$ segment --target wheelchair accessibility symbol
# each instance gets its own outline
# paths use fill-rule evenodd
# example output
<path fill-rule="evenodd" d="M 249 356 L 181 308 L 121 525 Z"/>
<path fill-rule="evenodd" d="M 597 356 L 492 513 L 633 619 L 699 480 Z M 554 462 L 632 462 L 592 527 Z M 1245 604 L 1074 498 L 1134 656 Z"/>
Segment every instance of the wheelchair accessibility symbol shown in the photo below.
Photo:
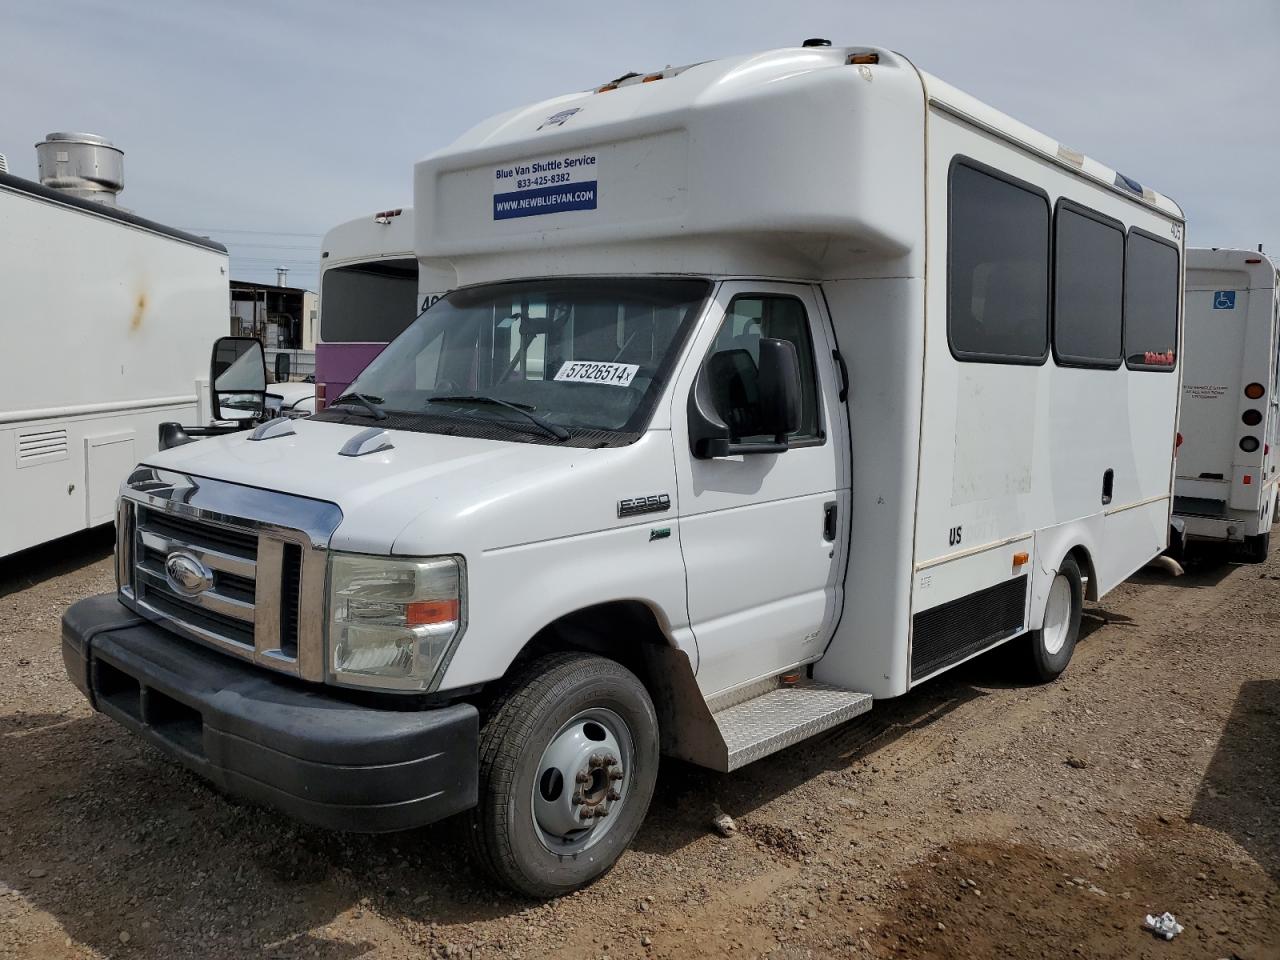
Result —
<path fill-rule="evenodd" d="M 1213 305 L 1213 309 L 1217 310 L 1222 309 L 1234 309 L 1236 292 L 1232 290 L 1226 291 L 1215 291 Z"/>

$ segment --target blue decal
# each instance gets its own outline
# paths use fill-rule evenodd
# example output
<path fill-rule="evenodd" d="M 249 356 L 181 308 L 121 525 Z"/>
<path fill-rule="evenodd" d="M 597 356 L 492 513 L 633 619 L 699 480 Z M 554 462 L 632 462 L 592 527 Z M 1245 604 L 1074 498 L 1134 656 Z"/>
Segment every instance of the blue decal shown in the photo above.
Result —
<path fill-rule="evenodd" d="M 1236 293 L 1233 289 L 1223 291 L 1214 291 L 1213 309 L 1217 310 L 1222 309 L 1234 309 Z"/>
<path fill-rule="evenodd" d="M 597 181 L 586 181 L 498 194 L 493 197 L 493 216 L 495 220 L 516 218 L 579 210 L 593 210 L 597 208 Z"/>

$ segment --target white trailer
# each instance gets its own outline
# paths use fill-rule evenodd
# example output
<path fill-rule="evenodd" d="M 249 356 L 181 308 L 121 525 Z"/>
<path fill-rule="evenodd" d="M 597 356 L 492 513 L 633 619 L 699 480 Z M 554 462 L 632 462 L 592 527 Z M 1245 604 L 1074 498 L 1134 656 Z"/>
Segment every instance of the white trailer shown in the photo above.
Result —
<path fill-rule="evenodd" d="M 322 241 L 320 284 L 320 328 L 316 346 L 316 395 L 322 408 L 325 398 L 336 399 L 365 366 L 424 310 L 455 285 L 454 273 L 447 263 L 419 264 L 413 249 L 414 233 L 412 208 L 396 208 L 347 221 L 328 230 Z"/>
<path fill-rule="evenodd" d="M 208 422 L 209 347 L 228 327 L 228 256 L 222 245 L 140 218 L 113 206 L 7 174 L 0 174 L 0 285 L 7 299 L 0 326 L 5 345 L 0 380 L 0 557 L 113 519 L 118 488 L 133 466 L 157 450 L 157 426 L 163 421 Z"/>
<path fill-rule="evenodd" d="M 1183 217 L 1174 202 L 986 106 L 882 48 L 805 46 L 639 74 L 492 118 L 416 166 L 417 256 L 452 263 L 461 282 L 370 363 L 341 403 L 309 419 L 165 451 L 142 465 L 121 494 L 120 592 L 73 605 L 64 618 L 67 671 L 102 710 L 222 785 L 318 822 L 357 830 L 397 830 L 467 809 L 481 862 L 504 884 L 537 896 L 563 894 L 601 875 L 632 839 L 650 802 L 660 751 L 727 772 L 833 726 L 1006 642 L 1035 679 L 1056 678 L 1073 654 L 1084 599 L 1100 597 L 1167 546 L 1179 388 Z"/>
<path fill-rule="evenodd" d="M 1280 286 L 1275 265 L 1259 251 L 1193 248 L 1187 250 L 1183 387 L 1175 499 L 1175 525 L 1181 528 L 1185 549 L 1190 551 L 1209 543 L 1231 544 L 1247 562 L 1263 562 L 1268 555 L 1270 534 L 1277 510 L 1277 444 L 1280 440 L 1280 396 L 1277 391 L 1280 338 Z"/>

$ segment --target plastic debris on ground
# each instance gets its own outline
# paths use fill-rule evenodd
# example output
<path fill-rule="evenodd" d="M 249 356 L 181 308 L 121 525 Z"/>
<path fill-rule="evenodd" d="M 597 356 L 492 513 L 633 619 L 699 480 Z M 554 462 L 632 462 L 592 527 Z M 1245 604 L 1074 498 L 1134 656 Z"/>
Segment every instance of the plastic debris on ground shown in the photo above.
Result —
<path fill-rule="evenodd" d="M 1159 916 L 1147 915 L 1145 919 L 1144 927 L 1156 935 L 1166 940 L 1171 940 L 1183 931 L 1183 926 L 1179 924 L 1171 913 L 1166 912 Z"/>

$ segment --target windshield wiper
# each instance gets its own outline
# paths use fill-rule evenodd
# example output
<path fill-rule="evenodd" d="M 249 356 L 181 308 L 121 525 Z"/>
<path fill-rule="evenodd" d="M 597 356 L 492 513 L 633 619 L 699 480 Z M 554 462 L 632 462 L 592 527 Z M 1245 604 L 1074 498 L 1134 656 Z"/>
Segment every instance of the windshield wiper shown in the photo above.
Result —
<path fill-rule="evenodd" d="M 562 441 L 569 439 L 570 435 L 564 428 L 543 419 L 532 412 L 534 408 L 530 405 L 517 403 L 492 397 L 476 395 L 448 395 L 428 397 L 426 403 L 440 402 L 473 403 L 496 405 L 515 411 L 556 439 Z"/>
<path fill-rule="evenodd" d="M 361 393 L 352 391 L 344 394 L 328 405 L 335 406 L 348 402 L 354 401 L 364 407 L 379 421 L 386 419 L 387 415 L 379 405 L 382 401 L 382 397 L 371 397 Z"/>

